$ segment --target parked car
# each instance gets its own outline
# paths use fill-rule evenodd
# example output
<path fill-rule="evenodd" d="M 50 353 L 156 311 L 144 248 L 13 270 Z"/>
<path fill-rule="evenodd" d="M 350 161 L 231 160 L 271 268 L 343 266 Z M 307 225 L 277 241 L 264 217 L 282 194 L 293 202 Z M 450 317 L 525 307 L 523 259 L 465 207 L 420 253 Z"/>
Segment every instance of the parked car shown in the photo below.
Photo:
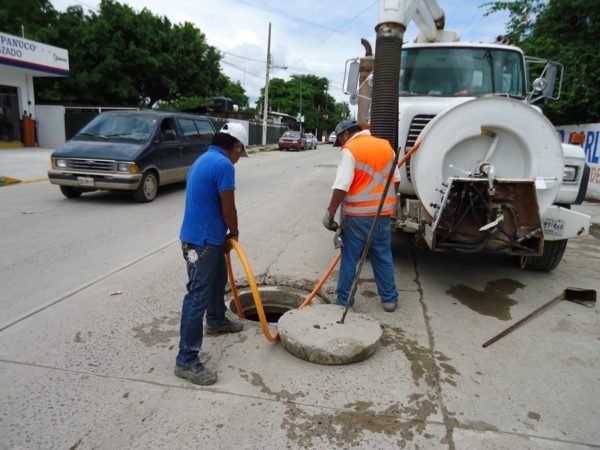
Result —
<path fill-rule="evenodd" d="M 318 141 L 315 135 L 311 133 L 306 133 L 307 147 L 309 149 L 316 149 L 317 147 Z"/>
<path fill-rule="evenodd" d="M 307 142 L 306 138 L 304 134 L 298 131 L 285 131 L 283 135 L 279 139 L 278 144 L 279 150 L 286 150 L 290 149 L 301 150 L 306 150 L 307 146 Z"/>
<path fill-rule="evenodd" d="M 184 181 L 190 167 L 197 158 L 206 151 L 215 133 L 213 125 L 207 117 L 191 114 L 149 111 L 115 111 L 102 113 L 85 126 L 69 141 L 51 155 L 51 168 L 48 172 L 49 182 L 60 186 L 61 193 L 68 198 L 78 198 L 82 193 L 98 190 L 120 190 L 131 191 L 134 199 L 139 202 L 151 202 L 156 197 L 159 186 Z"/>
<path fill-rule="evenodd" d="M 328 141 L 331 144 L 335 144 L 335 143 L 337 136 L 334 130 L 329 136 Z"/>

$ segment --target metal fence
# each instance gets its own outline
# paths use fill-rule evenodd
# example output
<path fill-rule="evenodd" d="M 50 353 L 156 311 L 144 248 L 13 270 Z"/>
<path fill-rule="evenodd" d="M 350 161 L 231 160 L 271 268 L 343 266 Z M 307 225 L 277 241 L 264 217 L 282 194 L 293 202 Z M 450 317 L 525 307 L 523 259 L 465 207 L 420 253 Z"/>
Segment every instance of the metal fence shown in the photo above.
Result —
<path fill-rule="evenodd" d="M 272 144 L 277 143 L 282 134 L 290 128 L 286 125 L 268 124 L 267 129 L 267 138 L 266 140 L 267 144 Z M 262 145 L 262 123 L 248 121 L 249 139 L 249 145 Z M 228 122 L 227 118 L 215 117 L 209 116 L 209 117 L 217 131 L 221 129 L 224 124 Z"/>

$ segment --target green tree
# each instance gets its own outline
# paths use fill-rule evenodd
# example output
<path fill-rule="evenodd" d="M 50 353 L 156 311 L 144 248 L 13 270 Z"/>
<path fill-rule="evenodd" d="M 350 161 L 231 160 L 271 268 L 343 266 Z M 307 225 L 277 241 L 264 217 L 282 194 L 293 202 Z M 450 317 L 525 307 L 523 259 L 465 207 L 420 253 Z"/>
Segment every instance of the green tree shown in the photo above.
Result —
<path fill-rule="evenodd" d="M 22 36 L 23 31 L 26 39 L 38 40 L 40 30 L 43 30 L 53 26 L 58 15 L 49 0 L 3 0 L 0 6 L 0 31 L 17 36 Z"/>
<path fill-rule="evenodd" d="M 509 12 L 509 21 L 507 25 L 507 37 L 514 43 L 522 48 L 527 54 L 561 62 L 565 65 L 561 98 L 557 101 L 548 102 L 544 109 L 546 114 L 555 124 L 587 123 L 600 121 L 600 55 L 596 46 L 600 39 L 600 8 L 597 0 L 518 0 L 514 1 L 493 1 L 484 5 L 487 9 L 486 15 L 503 10 Z"/>
<path fill-rule="evenodd" d="M 43 27 L 37 30 L 36 37 L 40 41 L 68 49 L 71 75 L 68 79 L 35 78 L 38 100 L 67 101 L 105 105 L 153 107 L 158 101 L 168 102 L 185 97 L 209 98 L 226 89 L 230 89 L 239 99 L 243 98 L 230 80 L 222 75 L 219 64 L 221 56 L 217 49 L 207 44 L 204 34 L 190 23 L 172 25 L 167 18 L 155 15 L 147 9 L 137 12 L 127 5 L 110 0 L 101 0 L 98 11 L 85 13 L 80 6 L 69 7 L 64 13 L 57 13 L 42 2 L 24 13 L 30 23 L 45 23 Z"/>
<path fill-rule="evenodd" d="M 325 78 L 314 75 L 294 75 L 287 81 L 277 78 L 269 80 L 269 109 L 285 113 L 295 117 L 301 112 L 305 119 L 303 126 L 305 130 L 313 132 L 332 131 L 338 122 L 349 115 L 349 106 L 345 103 L 336 103 L 334 98 L 328 94 L 329 81 Z M 264 90 L 261 90 L 260 104 L 264 99 Z"/>
<path fill-rule="evenodd" d="M 214 96 L 209 97 L 189 96 L 182 96 L 177 99 L 167 102 L 160 102 L 155 105 L 157 109 L 173 111 L 190 110 L 202 107 L 206 107 L 212 105 Z M 235 104 L 242 110 L 247 109 L 248 107 L 249 100 L 239 82 L 234 83 L 226 76 L 222 74 L 220 76 L 224 79 L 219 82 L 225 85 L 225 87 L 215 94 L 231 98 Z"/>
<path fill-rule="evenodd" d="M 239 81 L 233 82 L 227 77 L 224 75 L 220 75 L 225 79 L 223 82 L 224 86 L 218 94 L 232 99 L 234 104 L 239 106 L 240 110 L 244 110 L 248 109 L 249 105 L 249 98 L 245 95 L 245 91 L 240 82 Z"/>

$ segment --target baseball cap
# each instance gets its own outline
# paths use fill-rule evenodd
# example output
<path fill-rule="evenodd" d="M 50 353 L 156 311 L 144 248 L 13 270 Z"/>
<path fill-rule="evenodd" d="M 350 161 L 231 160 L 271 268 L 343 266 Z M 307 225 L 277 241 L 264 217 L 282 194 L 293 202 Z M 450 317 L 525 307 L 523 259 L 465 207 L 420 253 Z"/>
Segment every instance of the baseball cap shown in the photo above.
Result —
<path fill-rule="evenodd" d="M 241 151 L 243 157 L 248 157 L 248 154 L 246 150 L 246 146 L 248 145 L 248 134 L 244 126 L 239 123 L 229 122 L 224 125 L 220 131 L 220 133 L 224 133 L 230 135 L 239 141 L 243 146 L 242 153 Z"/>
<path fill-rule="evenodd" d="M 341 145 L 340 140 L 340 136 L 343 132 L 354 128 L 358 128 L 359 126 L 357 122 L 355 120 L 351 119 L 345 119 L 340 122 L 339 122 L 335 128 L 336 138 L 336 142 L 335 140 L 334 146 L 339 146 Z"/>

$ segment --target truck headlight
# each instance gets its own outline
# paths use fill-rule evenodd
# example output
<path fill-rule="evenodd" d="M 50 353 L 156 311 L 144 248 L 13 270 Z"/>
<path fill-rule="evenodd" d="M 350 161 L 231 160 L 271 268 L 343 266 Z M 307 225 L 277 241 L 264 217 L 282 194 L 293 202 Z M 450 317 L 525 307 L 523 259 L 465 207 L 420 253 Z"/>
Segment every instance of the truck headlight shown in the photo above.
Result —
<path fill-rule="evenodd" d="M 576 181 L 578 173 L 578 167 L 576 166 L 572 166 L 568 165 L 564 167 L 563 180 L 564 181 L 568 182 L 572 182 Z"/>

